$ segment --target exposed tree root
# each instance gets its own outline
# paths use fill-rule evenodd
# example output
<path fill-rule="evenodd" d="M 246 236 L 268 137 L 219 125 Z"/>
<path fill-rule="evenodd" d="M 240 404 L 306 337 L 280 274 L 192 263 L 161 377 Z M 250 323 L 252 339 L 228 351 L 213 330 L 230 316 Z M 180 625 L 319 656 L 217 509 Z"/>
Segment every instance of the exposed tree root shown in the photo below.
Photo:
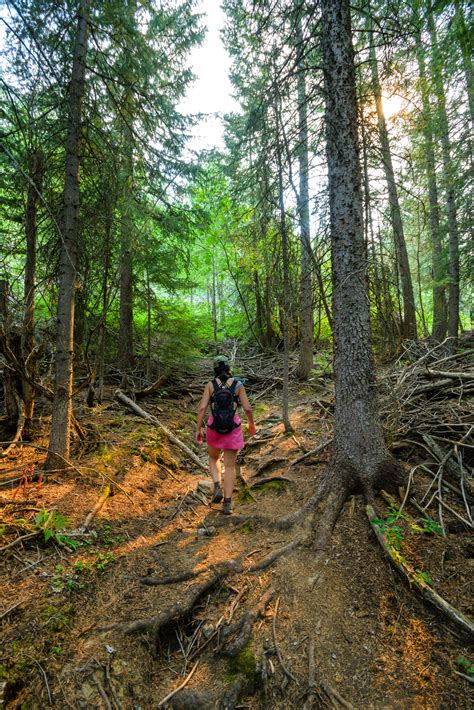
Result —
<path fill-rule="evenodd" d="M 271 458 L 264 461 L 260 463 L 254 475 L 257 477 L 261 475 L 265 471 L 275 465 L 285 463 L 286 458 L 280 456 L 280 457 Z"/>
<path fill-rule="evenodd" d="M 228 688 L 222 697 L 219 693 L 206 690 L 193 690 L 185 688 L 174 695 L 169 702 L 169 706 L 176 710 L 233 710 L 238 704 L 239 699 L 247 693 L 251 693 L 254 690 L 248 680 L 240 674 Z"/>
<path fill-rule="evenodd" d="M 275 590 L 271 589 L 266 592 L 261 599 L 257 607 L 251 610 L 247 610 L 239 620 L 233 624 L 230 624 L 224 627 L 220 635 L 220 641 L 218 649 L 222 654 L 229 657 L 236 657 L 249 641 L 251 634 L 253 625 L 258 618 L 262 618 L 265 614 L 266 608 L 275 595 Z M 234 635 L 236 635 L 233 641 L 226 641 Z"/>
<path fill-rule="evenodd" d="M 139 580 L 141 584 L 148 586 L 154 586 L 172 584 L 190 580 L 195 578 L 205 570 L 195 572 L 190 570 L 170 576 L 158 578 L 152 577 L 140 577 Z"/>
<path fill-rule="evenodd" d="M 278 475 L 274 476 L 263 478 L 249 486 L 251 490 L 259 488 L 269 483 L 274 482 L 279 482 L 287 484 L 294 484 L 293 480 L 287 477 Z"/>
<path fill-rule="evenodd" d="M 402 558 L 399 552 L 390 544 L 382 531 L 374 522 L 377 517 L 374 508 L 370 505 L 366 505 L 366 513 L 371 525 L 382 548 L 392 564 L 397 570 L 408 582 L 410 586 L 414 586 L 423 598 L 440 611 L 443 615 L 469 635 L 470 639 L 474 639 L 474 621 L 455 608 L 443 599 L 436 591 L 431 588 L 408 562 Z"/>
<path fill-rule="evenodd" d="M 291 551 L 301 544 L 302 541 L 299 539 L 295 539 L 286 545 L 273 551 L 266 556 L 261 560 L 255 563 L 245 570 L 246 573 L 252 573 L 263 570 L 267 568 L 277 560 L 277 559 Z"/>
<path fill-rule="evenodd" d="M 182 617 L 189 613 L 202 595 L 211 589 L 219 582 L 230 574 L 241 569 L 241 557 L 235 560 L 220 564 L 214 567 L 212 573 L 203 580 L 190 588 L 188 595 L 156 616 L 143 619 L 139 619 L 129 623 L 120 622 L 101 627 L 100 630 L 104 631 L 116 629 L 121 631 L 126 634 L 147 631 L 151 631 L 157 634 L 159 629 L 175 619 Z"/>
<path fill-rule="evenodd" d="M 313 519 L 313 533 L 314 547 L 317 552 L 316 559 L 319 560 L 319 556 L 325 551 L 343 506 L 349 495 L 351 490 L 346 486 L 334 484 L 334 488 L 330 490 L 323 512 L 318 519 L 315 512 Z M 328 471 L 328 481 L 330 480 Z"/>
<path fill-rule="evenodd" d="M 329 685 L 325 683 L 321 683 L 321 687 L 329 698 L 333 701 L 333 702 L 337 707 L 337 703 L 348 710 L 354 710 L 354 706 L 343 698 L 336 690 Z"/>
<path fill-rule="evenodd" d="M 323 479 L 318 486 L 315 492 L 306 502 L 302 507 L 272 522 L 275 528 L 282 530 L 289 529 L 302 520 L 306 515 L 308 513 L 316 507 L 327 490 L 327 484 L 326 477 L 323 477 Z"/>

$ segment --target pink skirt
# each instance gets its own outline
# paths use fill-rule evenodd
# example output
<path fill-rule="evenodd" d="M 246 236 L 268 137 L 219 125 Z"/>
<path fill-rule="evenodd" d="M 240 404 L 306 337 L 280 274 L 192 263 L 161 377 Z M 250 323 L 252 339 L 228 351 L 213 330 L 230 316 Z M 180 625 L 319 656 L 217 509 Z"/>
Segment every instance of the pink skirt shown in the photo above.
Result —
<path fill-rule="evenodd" d="M 219 433 L 212 429 L 208 426 L 213 422 L 213 416 L 211 415 L 207 421 L 206 434 L 206 441 L 209 446 L 213 448 L 227 450 L 241 450 L 244 446 L 244 441 L 241 422 L 237 414 L 234 417 L 234 422 L 240 425 L 228 433 L 223 434 Z"/>

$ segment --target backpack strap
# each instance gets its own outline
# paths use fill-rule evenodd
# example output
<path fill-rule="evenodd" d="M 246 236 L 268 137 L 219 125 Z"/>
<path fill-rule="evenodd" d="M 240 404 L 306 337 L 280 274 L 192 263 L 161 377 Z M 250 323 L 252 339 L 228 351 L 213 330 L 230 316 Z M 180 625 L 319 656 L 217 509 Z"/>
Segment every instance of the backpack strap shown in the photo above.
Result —
<path fill-rule="evenodd" d="M 215 401 L 215 397 L 216 393 L 223 389 L 227 389 L 232 394 L 234 403 L 237 405 L 236 410 L 240 402 L 239 398 L 236 396 L 235 391 L 238 385 L 243 383 L 236 379 L 233 380 L 232 384 L 228 387 L 224 384 L 219 385 L 216 379 L 214 379 L 210 382 L 213 386 L 213 393 L 210 398 L 211 410 L 213 405 Z"/>

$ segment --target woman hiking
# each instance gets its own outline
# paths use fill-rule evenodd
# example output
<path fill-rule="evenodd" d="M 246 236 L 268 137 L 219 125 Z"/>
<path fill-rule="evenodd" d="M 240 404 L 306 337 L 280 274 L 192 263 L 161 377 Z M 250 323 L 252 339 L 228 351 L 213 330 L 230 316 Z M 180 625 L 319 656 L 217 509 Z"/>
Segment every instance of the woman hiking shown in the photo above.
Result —
<path fill-rule="evenodd" d="M 224 497 L 223 506 L 223 515 L 230 515 L 232 511 L 232 495 L 235 478 L 235 463 L 238 451 L 244 447 L 244 442 L 241 422 L 236 412 L 238 405 L 241 404 L 247 417 L 249 435 L 253 436 L 256 432 L 252 411 L 243 384 L 230 373 L 230 361 L 225 355 L 219 355 L 214 360 L 214 379 L 206 384 L 199 407 L 196 428 L 196 441 L 199 445 L 203 444 L 202 424 L 209 402 L 212 412 L 207 422 L 206 431 L 206 440 L 208 448 L 210 474 L 214 483 L 212 502 L 219 503 Z M 224 490 L 222 490 L 221 464 L 220 457 L 222 450 L 224 454 Z"/>

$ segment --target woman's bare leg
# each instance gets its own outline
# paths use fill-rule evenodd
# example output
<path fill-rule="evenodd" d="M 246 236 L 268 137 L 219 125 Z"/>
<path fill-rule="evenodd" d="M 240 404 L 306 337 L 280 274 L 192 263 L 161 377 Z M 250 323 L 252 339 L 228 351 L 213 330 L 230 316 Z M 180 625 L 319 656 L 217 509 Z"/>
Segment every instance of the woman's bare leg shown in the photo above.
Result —
<path fill-rule="evenodd" d="M 220 486 L 221 484 L 221 460 L 220 462 L 221 449 L 218 449 L 208 446 L 209 464 L 209 468 L 212 480 Z"/>
<path fill-rule="evenodd" d="M 224 498 L 231 499 L 236 475 L 235 463 L 238 452 L 237 450 L 224 450 Z"/>

